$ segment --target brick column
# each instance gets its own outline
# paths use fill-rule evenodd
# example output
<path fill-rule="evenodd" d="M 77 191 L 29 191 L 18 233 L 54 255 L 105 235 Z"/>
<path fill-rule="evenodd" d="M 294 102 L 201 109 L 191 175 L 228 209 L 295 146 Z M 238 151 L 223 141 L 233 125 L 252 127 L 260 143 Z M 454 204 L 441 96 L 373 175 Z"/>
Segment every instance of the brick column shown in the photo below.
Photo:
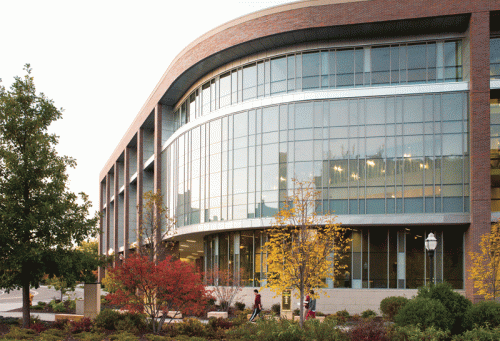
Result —
<path fill-rule="evenodd" d="M 119 259 L 118 260 L 119 244 L 118 238 L 119 222 L 119 175 L 120 175 L 118 162 L 115 162 L 114 167 L 114 217 L 113 215 L 114 223 L 113 229 L 114 239 L 114 243 L 113 247 L 114 251 L 114 266 L 118 265 Z"/>
<path fill-rule="evenodd" d="M 470 212 L 471 224 L 465 236 L 465 282 L 466 296 L 472 300 L 478 300 L 474 295 L 473 281 L 468 279 L 471 262 L 469 252 L 479 250 L 479 243 L 482 235 L 489 232 L 491 227 L 490 162 L 490 118 L 489 95 L 489 58 L 490 36 L 489 21 L 490 15 L 489 11 L 472 13 L 469 28 L 467 32 L 467 39 L 470 49 L 470 170 Z"/>
<path fill-rule="evenodd" d="M 143 128 L 140 128 L 137 133 L 137 198 L 136 202 L 137 206 L 137 213 L 136 217 L 137 221 L 137 245 L 138 251 L 142 246 L 142 238 L 140 234 L 141 233 L 142 223 L 143 199 L 143 171 L 144 167 L 143 152 L 144 136 L 144 132 Z"/>
<path fill-rule="evenodd" d="M 155 108 L 154 115 L 154 180 L 153 178 L 154 186 L 154 193 L 161 193 L 161 159 L 162 137 L 162 104 L 157 104 Z M 156 232 L 154 244 L 161 243 L 161 237 L 162 233 L 161 228 L 158 228 Z M 155 206 L 155 216 L 159 223 L 159 226 L 161 226 L 161 218 L 160 213 Z"/>
<path fill-rule="evenodd" d="M 123 223 L 124 237 L 124 259 L 128 258 L 130 245 L 129 244 L 129 195 L 130 189 L 129 191 L 130 186 L 129 181 L 130 183 L 130 169 L 129 171 L 130 163 L 130 151 L 128 147 L 125 147 L 124 154 L 124 208 L 123 213 L 124 211 L 123 219 L 124 219 Z"/>
<path fill-rule="evenodd" d="M 111 187 L 110 180 L 109 172 L 106 176 L 106 237 L 104 253 L 106 255 L 108 255 L 108 251 L 110 247 L 110 225 L 112 212 L 110 212 L 110 198 L 111 196 L 110 191 Z"/>
<path fill-rule="evenodd" d="M 106 182 L 100 182 L 99 187 L 99 211 L 101 214 L 99 220 L 99 225 L 98 248 L 98 256 L 105 254 L 105 249 L 104 231 L 103 226 L 104 228 L 105 221 L 103 216 L 104 212 L 104 204 L 106 196 L 105 197 L 106 189 Z M 98 282 L 100 283 L 104 277 L 105 273 L 103 267 L 98 267 Z"/>

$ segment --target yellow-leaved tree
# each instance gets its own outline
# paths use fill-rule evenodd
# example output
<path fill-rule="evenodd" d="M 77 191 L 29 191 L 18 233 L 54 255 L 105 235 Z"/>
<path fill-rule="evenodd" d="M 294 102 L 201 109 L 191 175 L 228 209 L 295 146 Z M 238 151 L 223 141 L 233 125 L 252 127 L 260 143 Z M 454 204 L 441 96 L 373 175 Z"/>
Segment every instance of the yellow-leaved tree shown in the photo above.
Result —
<path fill-rule="evenodd" d="M 472 265 L 469 271 L 469 279 L 472 279 L 476 290 L 476 294 L 483 296 L 487 300 L 491 300 L 500 297 L 500 222 L 497 222 L 492 225 L 490 234 L 486 234 L 481 237 L 480 247 L 480 251 L 476 252 L 470 252 L 469 255 L 471 258 Z"/>
<path fill-rule="evenodd" d="M 346 267 L 340 262 L 350 247 L 346 228 L 335 222 L 335 215 L 329 215 L 321 216 L 317 214 L 317 207 L 320 197 L 320 191 L 316 190 L 313 183 L 309 181 L 302 182 L 293 178 L 294 188 L 283 208 L 276 214 L 274 223 L 268 233 L 268 240 L 265 245 L 268 253 L 267 259 L 268 269 L 266 286 L 278 295 L 282 294 L 284 290 L 293 289 L 300 302 L 304 302 L 304 293 L 313 288 L 317 289 L 325 286 L 325 279 L 329 277 L 333 279 Z M 300 325 L 303 326 L 303 305 L 300 303 Z"/>

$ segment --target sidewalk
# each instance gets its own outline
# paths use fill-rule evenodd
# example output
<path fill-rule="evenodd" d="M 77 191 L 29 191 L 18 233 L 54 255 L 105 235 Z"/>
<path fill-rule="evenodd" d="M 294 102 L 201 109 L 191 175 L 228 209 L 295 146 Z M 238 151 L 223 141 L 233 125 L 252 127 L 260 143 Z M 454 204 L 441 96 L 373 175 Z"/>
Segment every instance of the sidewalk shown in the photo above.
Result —
<path fill-rule="evenodd" d="M 22 318 L 22 312 L 11 312 L 11 310 L 17 309 L 22 307 L 22 303 L 3 303 L 1 304 L 0 305 L 0 316 L 5 317 Z M 36 317 L 43 321 L 47 321 L 51 322 L 55 321 L 55 313 L 43 313 L 32 311 L 31 310 L 31 314 L 30 314 L 32 318 Z"/>
<path fill-rule="evenodd" d="M 55 320 L 55 314 L 53 313 L 45 313 L 31 312 L 31 318 L 38 318 L 43 321 L 52 322 L 56 321 Z M 0 316 L 5 317 L 22 318 L 22 313 L 20 312 L 0 312 Z"/>

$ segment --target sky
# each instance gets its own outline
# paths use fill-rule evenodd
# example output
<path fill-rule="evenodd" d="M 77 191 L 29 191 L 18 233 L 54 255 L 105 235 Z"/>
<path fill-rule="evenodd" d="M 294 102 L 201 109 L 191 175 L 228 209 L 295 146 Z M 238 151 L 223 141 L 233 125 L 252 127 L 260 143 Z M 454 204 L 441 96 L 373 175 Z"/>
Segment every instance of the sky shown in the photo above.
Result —
<path fill-rule="evenodd" d="M 156 0 L 129 1 L 101 0 L 74 1 L 61 0 L 0 0 L 0 76 L 3 86 L 9 88 L 15 76 L 24 76 L 23 66 L 30 62 L 37 91 L 54 100 L 56 107 L 64 109 L 63 118 L 51 124 L 50 131 L 59 136 L 58 153 L 75 158 L 77 162 L 76 168 L 68 170 L 70 190 L 76 193 L 85 192 L 93 203 L 93 212 L 99 208 L 99 174 L 133 120 L 176 55 L 191 42 L 211 29 L 236 18 L 258 10 L 294 1 L 290 0 L 219 0 L 208 1 Z"/>

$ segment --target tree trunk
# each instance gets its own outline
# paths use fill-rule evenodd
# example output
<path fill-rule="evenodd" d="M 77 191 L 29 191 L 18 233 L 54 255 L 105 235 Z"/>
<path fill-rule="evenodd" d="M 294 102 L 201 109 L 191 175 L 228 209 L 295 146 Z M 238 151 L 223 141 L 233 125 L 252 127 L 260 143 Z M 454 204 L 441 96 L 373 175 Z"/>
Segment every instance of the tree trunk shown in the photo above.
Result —
<path fill-rule="evenodd" d="M 300 307 L 300 327 L 303 328 L 304 320 L 304 284 L 302 280 L 301 279 L 300 288 L 300 303 L 299 301 Z"/>
<path fill-rule="evenodd" d="M 29 328 L 30 326 L 30 294 L 29 281 L 25 281 L 27 282 L 23 283 L 22 290 L 23 305 L 22 312 L 22 318 L 23 322 L 22 327 L 25 328 Z"/>

